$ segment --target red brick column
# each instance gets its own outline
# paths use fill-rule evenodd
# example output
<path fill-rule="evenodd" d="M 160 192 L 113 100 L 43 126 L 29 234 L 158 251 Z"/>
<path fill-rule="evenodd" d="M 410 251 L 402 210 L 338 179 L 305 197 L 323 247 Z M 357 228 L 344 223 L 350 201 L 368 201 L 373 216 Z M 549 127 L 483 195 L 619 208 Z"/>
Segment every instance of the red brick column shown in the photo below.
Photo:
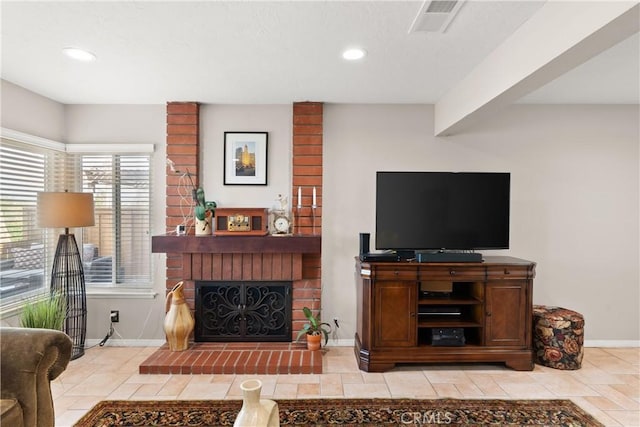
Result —
<path fill-rule="evenodd" d="M 188 208 L 180 205 L 185 203 L 180 194 L 185 194 L 185 188 L 180 188 L 180 184 L 185 182 L 180 176 L 188 171 L 192 177 L 194 185 L 199 186 L 199 104 L 195 102 L 168 102 L 167 107 L 167 114 L 166 118 L 167 128 L 166 146 L 167 158 L 174 162 L 177 172 L 173 172 L 168 165 L 166 171 L 166 233 L 175 232 L 176 226 L 184 223 L 183 212 L 189 212 Z M 167 278 L 166 287 L 169 291 L 178 281 L 183 280 L 183 254 L 167 254 L 166 271 Z M 194 308 L 194 300 L 193 289 L 185 295 L 190 306 Z M 187 227 L 188 233 L 193 233 L 192 227 Z"/>
<path fill-rule="evenodd" d="M 315 186 L 316 190 L 315 234 L 321 235 L 322 209 L 323 136 L 323 104 L 318 102 L 302 102 L 293 104 L 293 150 L 292 207 L 296 208 L 298 188 L 302 188 L 302 202 L 303 208 L 299 213 L 296 209 L 296 231 L 301 234 L 311 235 L 313 231 L 312 193 Z M 293 322 L 294 339 L 304 322 L 305 318 L 302 312 L 304 306 L 310 307 L 315 314 L 321 307 L 321 254 L 310 255 L 305 253 L 303 260 L 302 280 L 294 282 L 293 297 Z"/>

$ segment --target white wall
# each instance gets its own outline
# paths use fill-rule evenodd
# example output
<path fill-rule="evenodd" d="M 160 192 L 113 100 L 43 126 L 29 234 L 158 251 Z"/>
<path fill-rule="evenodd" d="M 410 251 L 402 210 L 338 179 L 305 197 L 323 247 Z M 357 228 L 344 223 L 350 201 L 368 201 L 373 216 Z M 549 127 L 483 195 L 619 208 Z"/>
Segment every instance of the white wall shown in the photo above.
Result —
<path fill-rule="evenodd" d="M 166 105 L 67 105 L 65 118 L 66 143 L 151 143 L 155 145 L 155 151 L 153 155 L 152 202 L 154 206 L 151 234 L 163 234 L 165 230 L 165 203 Z M 114 325 L 117 333 L 112 340 L 140 339 L 145 340 L 164 340 L 163 330 L 165 289 L 165 254 L 153 254 L 153 292 L 140 295 L 135 293 L 127 296 L 119 294 L 111 295 L 107 292 L 96 293 L 95 289 L 88 289 L 87 304 L 87 340 L 101 340 L 109 330 L 109 310 L 120 310 L 120 322 Z"/>
<path fill-rule="evenodd" d="M 64 141 L 64 105 L 50 99 L 37 94 L 4 80 L 0 80 L 0 122 L 2 127 L 40 137 L 60 142 Z"/>
<path fill-rule="evenodd" d="M 583 313 L 586 321 L 585 336 L 588 341 L 640 339 L 638 310 L 639 298 L 639 141 L 638 106 L 514 106 L 465 134 L 443 138 L 433 137 L 433 107 L 421 105 L 324 105 L 323 281 L 323 315 L 325 319 L 340 318 L 341 324 L 337 339 L 353 339 L 356 320 L 354 257 L 358 251 L 358 233 L 375 231 L 375 172 L 379 170 L 456 171 L 504 171 L 512 173 L 511 249 L 505 253 L 537 262 L 537 276 L 534 282 L 534 303 L 567 307 Z"/>
<path fill-rule="evenodd" d="M 200 106 L 200 131 L 202 183 L 207 199 L 216 201 L 219 207 L 265 207 L 270 208 L 275 206 L 278 194 L 286 195 L 291 202 L 291 181 L 292 159 L 291 151 L 292 131 L 292 105 L 228 105 L 206 104 Z M 268 153 L 267 185 L 224 185 L 223 172 L 224 132 L 268 132 Z"/>

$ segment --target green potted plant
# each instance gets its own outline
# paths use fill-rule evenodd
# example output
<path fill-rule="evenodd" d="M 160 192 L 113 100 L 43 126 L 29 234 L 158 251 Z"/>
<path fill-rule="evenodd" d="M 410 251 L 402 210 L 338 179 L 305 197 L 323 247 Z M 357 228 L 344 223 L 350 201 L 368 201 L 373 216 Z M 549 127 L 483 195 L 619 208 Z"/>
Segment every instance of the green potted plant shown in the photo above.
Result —
<path fill-rule="evenodd" d="M 60 294 L 55 294 L 36 301 L 29 302 L 23 307 L 20 319 L 21 326 L 27 328 L 40 328 L 62 330 L 63 325 L 66 315 L 66 304 L 64 299 Z"/>
<path fill-rule="evenodd" d="M 214 215 L 215 209 L 217 205 L 214 201 L 205 201 L 205 195 L 203 187 L 198 187 L 194 192 L 194 200 L 196 204 L 194 208 L 196 235 L 210 235 L 212 232 L 212 222 Z"/>
<path fill-rule="evenodd" d="M 304 335 L 306 335 L 307 341 L 307 348 L 310 350 L 316 350 L 320 349 L 322 336 L 324 336 L 324 344 L 327 344 L 331 328 L 330 324 L 320 321 L 320 314 L 314 316 L 311 310 L 307 307 L 303 307 L 303 312 L 308 322 L 304 324 L 302 328 L 298 333 L 297 340 L 298 340 Z"/>

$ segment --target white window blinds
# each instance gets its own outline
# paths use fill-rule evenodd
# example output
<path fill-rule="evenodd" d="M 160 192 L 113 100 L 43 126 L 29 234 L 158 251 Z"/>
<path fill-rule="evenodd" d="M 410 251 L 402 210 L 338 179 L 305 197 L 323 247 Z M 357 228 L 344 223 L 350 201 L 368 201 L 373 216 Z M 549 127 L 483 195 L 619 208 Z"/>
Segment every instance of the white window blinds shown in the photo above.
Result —
<path fill-rule="evenodd" d="M 95 215 L 95 226 L 84 229 L 82 252 L 87 285 L 139 287 L 149 287 L 151 282 L 151 238 L 150 234 L 151 220 L 151 156 L 147 154 L 91 154 L 74 154 L 77 169 L 82 173 L 82 191 L 94 193 Z"/>
<path fill-rule="evenodd" d="M 68 175 L 66 171 L 65 154 L 57 150 L 1 138 L 0 143 L 0 298 L 3 304 L 14 302 L 34 294 L 44 292 L 48 287 L 48 273 L 51 268 L 51 262 L 57 240 L 57 230 L 46 230 L 37 226 L 37 193 L 43 191 L 60 191 L 64 190 Z"/>

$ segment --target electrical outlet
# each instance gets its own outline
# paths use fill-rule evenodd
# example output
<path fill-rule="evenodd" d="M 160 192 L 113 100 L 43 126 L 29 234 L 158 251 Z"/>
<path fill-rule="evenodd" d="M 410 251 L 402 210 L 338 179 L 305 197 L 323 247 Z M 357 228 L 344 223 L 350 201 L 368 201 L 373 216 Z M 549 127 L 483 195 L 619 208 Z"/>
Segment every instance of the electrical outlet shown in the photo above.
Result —
<path fill-rule="evenodd" d="M 111 310 L 110 314 L 110 318 L 112 323 L 118 323 L 119 321 L 119 310 Z"/>

